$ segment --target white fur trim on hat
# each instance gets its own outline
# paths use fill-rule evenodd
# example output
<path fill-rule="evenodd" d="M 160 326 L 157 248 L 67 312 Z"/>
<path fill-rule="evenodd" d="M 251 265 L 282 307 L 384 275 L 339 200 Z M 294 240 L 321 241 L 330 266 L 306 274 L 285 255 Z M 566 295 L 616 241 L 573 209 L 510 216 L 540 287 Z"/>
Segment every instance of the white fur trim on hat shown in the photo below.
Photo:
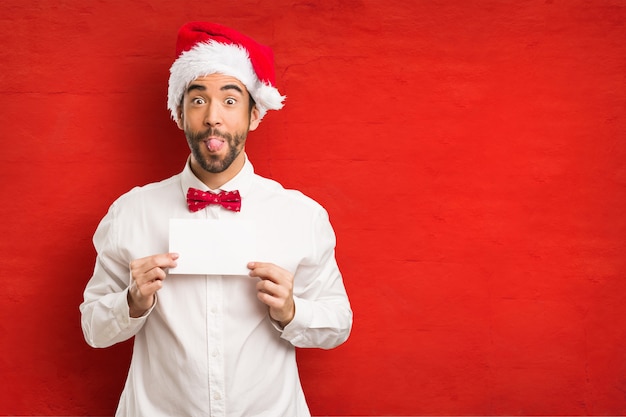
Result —
<path fill-rule="evenodd" d="M 282 108 L 285 96 L 281 96 L 277 89 L 270 84 L 260 81 L 255 72 L 246 49 L 236 44 L 225 44 L 211 40 L 207 42 L 198 43 L 191 49 L 182 53 L 171 66 L 168 90 L 168 107 L 174 120 L 178 120 L 178 108 L 181 104 L 185 90 L 192 81 L 199 77 L 215 73 L 219 73 L 237 78 L 246 88 L 255 101 L 261 120 L 268 110 L 278 110 Z"/>

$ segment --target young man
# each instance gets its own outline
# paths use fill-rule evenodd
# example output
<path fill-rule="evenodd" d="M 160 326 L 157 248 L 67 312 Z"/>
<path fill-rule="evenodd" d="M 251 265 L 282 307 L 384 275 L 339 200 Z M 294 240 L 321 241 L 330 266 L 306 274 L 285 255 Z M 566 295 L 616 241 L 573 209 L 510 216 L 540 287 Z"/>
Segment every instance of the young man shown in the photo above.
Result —
<path fill-rule="evenodd" d="M 244 150 L 248 132 L 256 129 L 267 111 L 281 109 L 283 98 L 275 87 L 272 50 L 233 30 L 216 24 L 194 22 L 182 26 L 177 41 L 177 58 L 170 70 L 168 108 L 187 139 L 191 152 L 182 173 L 161 182 L 135 188 L 115 201 L 94 234 L 94 244 L 98 253 L 94 273 L 85 290 L 81 322 L 86 341 L 93 347 L 107 347 L 135 336 L 131 365 L 116 416 L 309 416 L 295 361 L 295 347 L 332 348 L 346 341 L 352 326 L 352 312 L 334 256 L 335 236 L 324 209 L 308 197 L 255 174 Z M 186 254 L 169 253 L 169 219 L 216 219 L 222 222 L 251 222 L 258 233 L 257 259 L 250 259 L 248 275 L 192 275 L 170 274 Z M 201 248 L 205 251 L 215 250 L 221 242 L 207 234 Z"/>

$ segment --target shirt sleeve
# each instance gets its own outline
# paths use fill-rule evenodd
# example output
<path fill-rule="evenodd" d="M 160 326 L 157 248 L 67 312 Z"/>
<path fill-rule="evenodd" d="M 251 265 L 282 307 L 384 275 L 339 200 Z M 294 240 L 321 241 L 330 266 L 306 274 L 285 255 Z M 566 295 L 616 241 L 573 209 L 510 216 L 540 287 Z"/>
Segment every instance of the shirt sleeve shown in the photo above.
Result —
<path fill-rule="evenodd" d="M 126 340 L 134 336 L 143 326 L 147 317 L 152 309 L 139 318 L 131 318 L 127 298 L 129 285 L 131 281 L 129 263 L 117 244 L 117 207 L 115 202 L 100 223 L 94 235 L 93 241 L 97 254 L 96 262 L 93 275 L 89 281 L 84 292 L 84 302 L 80 305 L 81 317 L 81 324 L 86 342 L 93 347 L 107 347 Z"/>
<path fill-rule="evenodd" d="M 311 235 L 312 255 L 304 260 L 295 273 L 294 298 L 296 310 L 294 318 L 282 331 L 281 337 L 298 347 L 331 349 L 341 344 L 347 340 L 352 326 L 352 312 L 340 272 L 335 259 L 335 235 L 325 210 L 320 208 L 317 217 L 313 222 Z"/>

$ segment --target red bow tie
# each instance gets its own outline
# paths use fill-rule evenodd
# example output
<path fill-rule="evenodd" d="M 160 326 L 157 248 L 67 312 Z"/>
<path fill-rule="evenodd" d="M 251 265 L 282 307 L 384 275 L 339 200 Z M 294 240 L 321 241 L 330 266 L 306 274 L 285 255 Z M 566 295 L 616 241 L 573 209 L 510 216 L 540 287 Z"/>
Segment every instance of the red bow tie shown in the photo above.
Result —
<path fill-rule="evenodd" d="M 239 191 L 223 191 L 216 193 L 207 192 L 193 188 L 188 188 L 187 201 L 189 209 L 192 213 L 198 211 L 206 207 L 211 204 L 217 204 L 231 211 L 239 212 L 241 207 L 241 199 Z"/>

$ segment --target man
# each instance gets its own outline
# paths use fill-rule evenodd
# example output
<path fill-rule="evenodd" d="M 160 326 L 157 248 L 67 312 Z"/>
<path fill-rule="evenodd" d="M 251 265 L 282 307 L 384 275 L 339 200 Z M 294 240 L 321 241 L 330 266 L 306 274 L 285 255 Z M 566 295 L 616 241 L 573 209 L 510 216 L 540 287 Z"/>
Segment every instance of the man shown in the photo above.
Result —
<path fill-rule="evenodd" d="M 272 50 L 231 29 L 215 24 L 194 22 L 181 27 L 177 43 L 177 57 L 170 70 L 168 106 L 179 128 L 183 130 L 192 152 L 181 173 L 164 181 L 133 189 L 114 202 L 94 234 L 94 245 L 98 253 L 94 273 L 86 288 L 81 309 L 84 337 L 92 347 L 107 347 L 135 336 L 131 366 L 117 410 L 117 416 L 309 416 L 295 361 L 295 347 L 333 348 L 346 340 L 352 327 L 352 312 L 334 256 L 335 237 L 325 210 L 310 198 L 255 174 L 245 152 L 247 133 L 256 129 L 267 111 L 281 109 L 284 98 L 275 87 Z M 248 275 L 171 275 L 186 254 L 169 253 L 169 219 L 216 219 L 221 222 L 251 222 L 256 228 L 260 242 L 257 246 L 258 259 L 250 259 Z M 209 235 L 203 237 L 202 251 L 215 250 L 221 244 Z"/>

